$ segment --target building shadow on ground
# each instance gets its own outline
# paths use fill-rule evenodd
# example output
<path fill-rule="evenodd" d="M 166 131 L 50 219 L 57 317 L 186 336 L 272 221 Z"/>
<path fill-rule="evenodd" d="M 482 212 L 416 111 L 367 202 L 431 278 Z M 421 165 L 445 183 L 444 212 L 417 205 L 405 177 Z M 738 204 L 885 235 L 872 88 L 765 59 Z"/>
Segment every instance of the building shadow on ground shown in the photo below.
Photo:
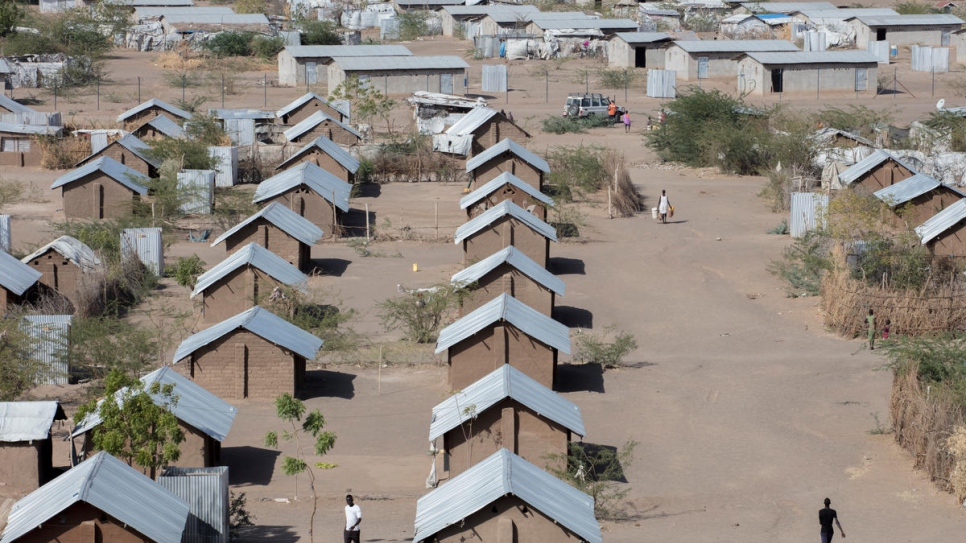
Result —
<path fill-rule="evenodd" d="M 306 373 L 306 382 L 302 392 L 302 398 L 307 399 L 317 397 L 329 397 L 347 399 L 352 399 L 354 396 L 354 380 L 356 376 L 351 374 L 325 370 L 308 370 Z"/>
<path fill-rule="evenodd" d="M 224 447 L 221 452 L 221 459 L 223 464 L 229 466 L 229 478 L 231 486 L 268 485 L 271 480 L 277 458 L 281 453 L 277 450 L 248 446 Z"/>
<path fill-rule="evenodd" d="M 322 258 L 311 260 L 312 273 L 318 275 L 337 277 L 341 277 L 352 262 L 349 260 L 337 258 Z"/>
<path fill-rule="evenodd" d="M 552 257 L 548 259 L 547 270 L 556 275 L 586 275 L 585 266 L 583 260 L 561 257 Z"/>
<path fill-rule="evenodd" d="M 342 235 L 346 238 L 366 238 L 366 209 L 350 208 L 349 212 L 343 215 L 342 226 Z M 377 215 L 375 211 L 368 211 L 370 230 L 375 230 Z"/>
<path fill-rule="evenodd" d="M 299 537 L 291 526 L 257 525 L 243 529 L 237 538 L 232 538 L 232 542 L 247 543 L 260 543 L 266 541 L 271 541 L 277 543 L 294 543 L 299 541 Z"/>
<path fill-rule="evenodd" d="M 565 325 L 570 328 L 576 328 L 593 329 L 593 313 L 586 309 L 567 306 L 554 306 L 552 313 L 552 318 Z"/>
<path fill-rule="evenodd" d="M 571 392 L 580 392 L 582 391 L 604 393 L 604 389 L 603 368 L 598 364 L 587 363 L 589 364 L 561 364 L 557 366 L 554 390 L 562 393 Z"/>
<path fill-rule="evenodd" d="M 588 479 L 600 481 L 608 481 L 624 483 L 628 482 L 618 455 L 618 450 L 616 446 L 582 442 L 572 444 L 580 451 L 574 456 L 585 464 L 585 472 Z"/>

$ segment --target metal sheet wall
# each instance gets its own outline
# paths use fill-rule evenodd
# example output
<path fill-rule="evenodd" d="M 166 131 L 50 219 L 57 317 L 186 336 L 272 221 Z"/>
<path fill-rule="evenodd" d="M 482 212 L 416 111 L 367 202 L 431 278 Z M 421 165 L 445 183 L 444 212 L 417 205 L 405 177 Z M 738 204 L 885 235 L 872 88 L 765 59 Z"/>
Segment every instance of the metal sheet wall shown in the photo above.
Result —
<path fill-rule="evenodd" d="M 913 45 L 911 47 L 911 67 L 913 71 L 945 73 L 949 71 L 949 48 L 930 47 Z"/>
<path fill-rule="evenodd" d="M 0 251 L 10 253 L 11 249 L 11 215 L 0 215 Z"/>
<path fill-rule="evenodd" d="M 791 207 L 789 225 L 789 230 L 792 237 L 797 238 L 804 236 L 807 232 L 816 229 L 820 220 L 824 227 L 825 215 L 825 210 L 828 204 L 828 195 L 819 193 L 791 193 Z"/>
<path fill-rule="evenodd" d="M 146 268 L 159 277 L 164 274 L 162 228 L 136 228 L 122 230 L 120 241 L 122 253 L 126 258 L 133 256 L 137 257 Z"/>
<path fill-rule="evenodd" d="M 826 51 L 827 47 L 826 40 L 826 36 L 825 32 L 810 31 L 803 33 L 803 51 Z"/>
<path fill-rule="evenodd" d="M 68 385 L 70 372 L 69 363 L 69 334 L 72 316 L 68 315 L 30 315 L 24 317 L 22 324 L 23 330 L 31 338 L 31 343 L 28 347 L 31 358 L 41 365 L 37 381 L 37 385 Z"/>
<path fill-rule="evenodd" d="M 507 67 L 504 63 L 500 65 L 482 65 L 482 91 L 487 92 L 506 92 L 508 87 L 508 80 Z"/>
<path fill-rule="evenodd" d="M 676 72 L 669 70 L 647 70 L 647 96 L 657 98 L 675 98 L 676 94 Z"/>
<path fill-rule="evenodd" d="M 214 189 L 216 172 L 212 170 L 186 170 L 177 173 L 177 181 L 181 211 L 187 214 L 210 215 L 214 206 Z"/>
<path fill-rule="evenodd" d="M 182 537 L 182 543 L 228 543 L 230 539 L 229 518 L 229 476 L 228 467 L 190 468 L 168 467 L 156 481 L 163 487 L 184 500 L 189 504 L 189 514 Z"/>
<path fill-rule="evenodd" d="M 209 147 L 209 155 L 218 159 L 218 163 L 214 168 L 216 173 L 215 178 L 215 183 L 216 187 L 229 187 L 234 186 L 238 175 L 238 151 L 237 147 Z"/>
<path fill-rule="evenodd" d="M 890 45 L 888 41 L 870 41 L 867 45 L 867 51 L 877 57 L 879 64 L 889 64 L 890 60 Z"/>

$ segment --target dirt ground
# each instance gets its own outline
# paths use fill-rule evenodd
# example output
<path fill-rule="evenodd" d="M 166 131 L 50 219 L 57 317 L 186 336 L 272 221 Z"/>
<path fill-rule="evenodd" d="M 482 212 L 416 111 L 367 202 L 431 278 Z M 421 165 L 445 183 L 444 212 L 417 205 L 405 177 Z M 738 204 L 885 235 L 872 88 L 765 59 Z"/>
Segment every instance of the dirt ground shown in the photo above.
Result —
<path fill-rule="evenodd" d="M 631 520 L 603 525 L 605 540 L 614 543 L 664 541 L 817 541 L 817 511 L 830 496 L 851 541 L 942 541 L 964 527 L 964 510 L 912 468 L 912 459 L 876 428 L 888 428 L 889 373 L 877 370 L 885 361 L 852 341 L 825 332 L 816 298 L 790 299 L 766 267 L 790 241 L 764 232 L 782 220 L 756 197 L 763 180 L 664 166 L 642 145 L 641 122 L 630 135 L 617 128 L 563 136 L 539 133 L 539 118 L 560 112 L 566 92 L 583 90 L 583 69 L 593 78 L 597 63 L 578 61 L 512 63 L 510 96 L 490 97 L 491 106 L 510 109 L 534 136 L 529 148 L 542 153 L 551 145 L 601 144 L 623 152 L 633 166 L 631 176 L 653 206 L 661 189 L 666 189 L 677 212 L 670 225 L 660 225 L 646 213 L 633 218 L 609 220 L 601 197 L 580 206 L 585 218 L 579 242 L 560 242 L 551 247 L 551 270 L 566 280 L 567 295 L 557 300 L 570 324 L 598 331 L 610 325 L 634 333 L 640 348 L 628 358 L 634 368 L 602 372 L 561 359 L 562 393 L 581 407 L 591 443 L 618 446 L 631 439 L 640 443 L 635 462 L 627 468 Z M 344 493 L 353 492 L 364 509 L 363 540 L 399 542 L 411 540 L 416 499 L 427 492 L 424 482 L 433 461 L 426 451 L 431 408 L 447 396 L 444 370 L 428 349 L 386 353 L 384 367 L 332 365 L 310 371 L 308 407 L 321 409 L 339 441 L 325 460 L 339 467 L 319 473 L 318 541 L 338 541 Z M 360 314 L 351 325 L 373 343 L 391 342 L 399 335 L 382 331 L 376 303 L 396 294 L 398 284 L 416 288 L 445 280 L 458 270 L 461 253 L 450 237 L 463 218 L 458 208 L 461 186 L 442 184 L 392 184 L 352 202 L 354 208 L 370 207 L 380 224 L 412 227 L 418 239 L 373 243 L 374 256 L 364 257 L 343 241 L 315 246 L 312 253 L 329 273 L 312 278 L 311 285 Z M 262 446 L 264 432 L 280 427 L 269 402 L 240 401 L 240 412 L 223 449 L 235 492 L 245 492 L 258 526 L 245 539 L 285 541 L 308 540 L 308 480 L 283 476 L 278 453 Z M 182 89 L 165 86 L 152 53 L 117 52 L 108 67 L 112 81 L 102 86 L 99 111 L 94 94 L 59 97 L 58 107 L 77 127 L 110 126 L 117 114 L 137 104 L 137 77 L 141 78 L 141 98 L 180 99 Z M 24 251 L 50 240 L 49 220 L 62 217 L 60 196 L 47 190 L 58 171 L 5 170 L 2 177 L 30 182 L 43 196 L 12 207 L 14 251 Z M 907 59 L 898 72 L 915 94 L 858 101 L 853 96 L 783 99 L 808 109 L 855 104 L 894 109 L 898 122 L 907 122 L 933 109 L 929 75 L 910 73 Z M 226 96 L 226 106 L 280 108 L 305 90 L 258 86 L 272 72 L 235 73 L 241 94 Z M 224 248 L 179 241 L 167 249 L 168 260 L 195 252 L 211 266 L 224 257 Z M 640 80 L 625 99 L 636 121 L 659 110 L 661 101 L 644 97 Z M 405 44 L 418 54 L 461 54 L 466 42 L 438 39 Z M 166 281 L 157 302 L 189 310 L 188 290 Z M 34 96 L 41 111 L 54 109 L 49 92 L 16 90 L 15 97 Z M 210 108 L 221 106 L 218 88 L 186 89 L 186 96 L 208 95 Z M 37 396 L 69 397 L 74 387 L 46 387 Z M 479 86 L 480 61 L 471 61 L 470 83 Z M 398 109 L 397 127 L 409 120 L 408 110 Z M 58 444 L 57 462 L 66 459 L 66 446 Z M 553 67 L 547 79 L 536 70 L 543 66 Z M 961 72 L 942 76 L 941 81 L 963 77 Z M 416 357 L 426 364 L 403 364 Z"/>

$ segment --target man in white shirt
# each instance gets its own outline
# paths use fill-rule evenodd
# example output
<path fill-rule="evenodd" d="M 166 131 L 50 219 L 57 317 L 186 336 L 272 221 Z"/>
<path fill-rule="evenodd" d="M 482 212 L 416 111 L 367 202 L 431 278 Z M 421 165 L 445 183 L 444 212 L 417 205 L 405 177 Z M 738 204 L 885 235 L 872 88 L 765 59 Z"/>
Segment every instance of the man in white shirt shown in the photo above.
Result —
<path fill-rule="evenodd" d="M 346 524 L 344 532 L 344 543 L 360 543 L 360 531 L 359 526 L 362 519 L 362 515 L 361 508 L 354 504 L 353 495 L 346 495 L 346 504 L 345 508 Z"/>

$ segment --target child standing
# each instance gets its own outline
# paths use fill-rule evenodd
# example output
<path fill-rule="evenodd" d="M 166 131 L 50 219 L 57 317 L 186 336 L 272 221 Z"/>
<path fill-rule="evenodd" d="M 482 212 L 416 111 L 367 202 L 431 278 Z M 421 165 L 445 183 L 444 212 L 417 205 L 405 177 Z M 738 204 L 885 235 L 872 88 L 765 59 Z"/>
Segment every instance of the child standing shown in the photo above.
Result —
<path fill-rule="evenodd" d="M 625 127 L 625 133 L 629 132 L 631 127 L 631 121 L 629 113 L 629 111 L 625 110 L 624 114 L 622 116 L 622 121 Z"/>
<path fill-rule="evenodd" d="M 885 325 L 882 331 L 882 339 L 888 339 L 890 329 L 891 321 L 890 319 L 886 319 Z"/>

